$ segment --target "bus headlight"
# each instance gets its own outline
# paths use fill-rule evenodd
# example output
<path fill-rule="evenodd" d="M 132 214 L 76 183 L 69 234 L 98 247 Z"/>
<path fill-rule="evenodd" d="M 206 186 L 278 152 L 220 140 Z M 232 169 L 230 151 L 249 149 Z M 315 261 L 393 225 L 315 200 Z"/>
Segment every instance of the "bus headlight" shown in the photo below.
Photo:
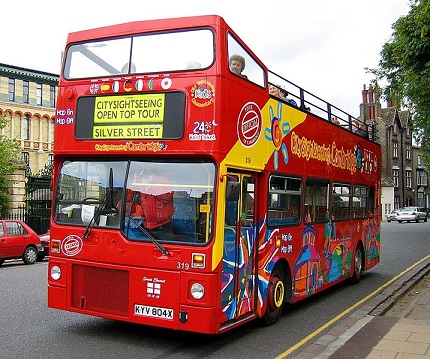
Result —
<path fill-rule="evenodd" d="M 61 277 L 61 271 L 60 267 L 56 266 L 52 266 L 51 269 L 50 274 L 52 279 L 55 280 L 59 280 Z"/>
<path fill-rule="evenodd" d="M 190 290 L 191 294 L 194 299 L 201 299 L 204 295 L 204 286 L 199 283 L 195 283 L 191 286 Z"/>

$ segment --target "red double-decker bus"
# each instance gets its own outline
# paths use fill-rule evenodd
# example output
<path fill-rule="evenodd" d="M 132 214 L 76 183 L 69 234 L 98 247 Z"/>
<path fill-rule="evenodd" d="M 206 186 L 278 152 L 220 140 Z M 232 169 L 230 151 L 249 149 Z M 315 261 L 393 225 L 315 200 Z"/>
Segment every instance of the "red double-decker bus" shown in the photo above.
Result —
<path fill-rule="evenodd" d="M 220 333 L 257 318 L 271 325 L 277 321 L 286 302 L 292 303 L 308 297 L 346 279 L 358 282 L 362 273 L 378 263 L 380 254 L 380 171 L 381 152 L 372 123 L 363 123 L 269 70 L 226 23 L 218 15 L 127 23 L 69 34 L 60 77 L 55 130 L 53 203 L 48 281 L 48 307 L 118 320 L 172 329 L 204 333 Z"/>

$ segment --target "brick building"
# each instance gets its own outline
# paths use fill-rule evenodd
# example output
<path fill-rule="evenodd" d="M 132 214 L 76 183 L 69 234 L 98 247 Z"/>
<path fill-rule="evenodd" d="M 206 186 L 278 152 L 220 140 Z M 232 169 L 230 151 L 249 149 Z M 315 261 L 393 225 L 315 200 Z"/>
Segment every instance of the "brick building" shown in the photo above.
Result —
<path fill-rule="evenodd" d="M 397 209 L 406 206 L 414 206 L 429 207 L 429 197 L 430 189 L 428 185 L 428 171 L 422 161 L 421 148 L 413 145 L 412 118 L 409 110 L 402 110 L 388 102 L 386 108 L 381 107 L 379 92 L 371 86 L 367 89 L 365 85 L 362 92 L 362 103 L 360 107 L 360 116 L 366 123 L 374 125 L 382 148 L 382 206 L 383 214 L 388 214 L 393 209 Z"/>

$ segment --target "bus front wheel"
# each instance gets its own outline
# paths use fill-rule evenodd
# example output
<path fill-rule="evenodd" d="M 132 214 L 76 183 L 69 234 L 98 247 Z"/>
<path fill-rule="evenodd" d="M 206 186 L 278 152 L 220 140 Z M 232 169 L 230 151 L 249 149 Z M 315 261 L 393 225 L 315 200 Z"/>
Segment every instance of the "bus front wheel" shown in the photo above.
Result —
<path fill-rule="evenodd" d="M 284 303 L 285 291 L 285 273 L 281 265 L 277 263 L 274 268 L 271 275 L 269 280 L 268 287 L 267 304 L 265 313 L 263 318 L 265 323 L 268 325 L 274 324 L 281 316 Z"/>

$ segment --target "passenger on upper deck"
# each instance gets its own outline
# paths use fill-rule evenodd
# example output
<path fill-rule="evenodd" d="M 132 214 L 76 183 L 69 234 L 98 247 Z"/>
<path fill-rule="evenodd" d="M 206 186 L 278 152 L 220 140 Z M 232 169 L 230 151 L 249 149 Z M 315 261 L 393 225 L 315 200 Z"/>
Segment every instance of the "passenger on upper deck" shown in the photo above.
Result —
<path fill-rule="evenodd" d="M 237 75 L 247 78 L 247 76 L 243 74 L 242 73 L 245 68 L 245 59 L 244 57 L 240 55 L 235 54 L 230 57 L 229 62 L 229 67 L 230 71 Z"/>
<path fill-rule="evenodd" d="M 277 97 L 284 100 L 287 100 L 287 98 L 286 98 L 288 94 L 286 90 L 282 88 L 278 85 L 275 85 L 269 84 L 269 94 Z"/>
<path fill-rule="evenodd" d="M 353 120 L 352 123 L 352 131 L 357 134 L 365 138 L 368 138 L 368 135 L 366 127 L 364 124 L 359 125 L 361 124 L 356 120 Z"/>
<path fill-rule="evenodd" d="M 297 107 L 297 104 L 295 100 L 287 98 L 288 94 L 289 95 L 287 91 L 279 85 L 275 84 L 276 85 L 273 85 L 269 83 L 269 94 L 273 96 L 275 96 L 291 104 L 292 105 Z M 305 109 L 308 110 L 310 109 Z"/>
<path fill-rule="evenodd" d="M 331 122 L 335 124 L 340 125 L 340 122 L 337 117 L 333 116 L 331 118 Z"/>

